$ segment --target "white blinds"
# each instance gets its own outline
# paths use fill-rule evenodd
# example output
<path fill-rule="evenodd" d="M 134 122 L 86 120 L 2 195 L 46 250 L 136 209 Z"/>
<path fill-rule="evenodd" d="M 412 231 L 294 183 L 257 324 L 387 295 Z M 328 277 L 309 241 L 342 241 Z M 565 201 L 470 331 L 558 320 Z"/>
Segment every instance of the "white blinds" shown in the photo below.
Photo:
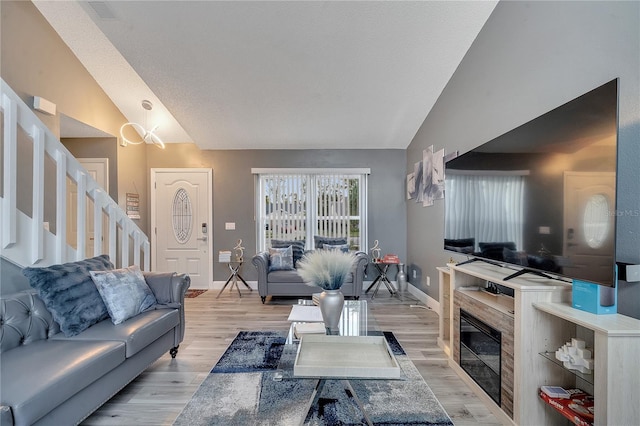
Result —
<path fill-rule="evenodd" d="M 317 199 L 317 209 L 316 234 L 329 237 L 349 237 L 349 222 L 351 215 L 349 210 L 350 202 L 350 177 L 346 175 L 327 175 L 316 177 Z"/>
<path fill-rule="evenodd" d="M 273 171 L 261 170 L 257 175 L 257 196 L 258 251 L 269 248 L 271 240 L 305 240 L 307 249 L 313 249 L 313 236 L 339 237 L 346 238 L 352 249 L 359 249 L 366 244 L 366 236 L 361 233 L 366 227 L 366 173 L 355 173 L 351 170 L 341 173 L 335 170 L 313 169 L 306 173 L 303 168 L 290 171 Z"/>
<path fill-rule="evenodd" d="M 269 239 L 303 240 L 306 236 L 307 214 L 309 181 L 308 176 L 301 174 L 271 174 L 260 176 L 261 184 L 263 191 L 264 209 L 262 212 L 264 228 Z"/>

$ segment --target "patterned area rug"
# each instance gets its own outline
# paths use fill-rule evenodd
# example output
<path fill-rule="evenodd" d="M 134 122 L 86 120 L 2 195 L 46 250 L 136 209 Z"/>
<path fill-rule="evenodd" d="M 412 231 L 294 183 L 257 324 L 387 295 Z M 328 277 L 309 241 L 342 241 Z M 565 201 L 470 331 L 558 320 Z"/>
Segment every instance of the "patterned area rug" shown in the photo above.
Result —
<path fill-rule="evenodd" d="M 317 403 L 307 414 L 304 409 L 312 394 L 316 381 L 312 379 L 289 379 L 277 380 L 280 357 L 289 356 L 283 354 L 285 339 L 284 333 L 269 331 L 239 332 L 173 425 L 266 425 L 275 426 L 300 424 L 304 415 L 304 425 L 364 425 L 364 419 L 351 394 L 343 388 L 341 381 L 328 380 Z M 374 425 L 452 425 L 451 420 L 391 332 L 383 332 L 402 370 L 401 380 L 351 380 L 351 384 Z M 284 351 L 287 355 L 293 351 Z"/>
<path fill-rule="evenodd" d="M 202 294 L 206 292 L 207 290 L 192 289 L 188 289 L 186 293 L 185 294 L 185 298 L 193 298 L 197 297 Z"/>

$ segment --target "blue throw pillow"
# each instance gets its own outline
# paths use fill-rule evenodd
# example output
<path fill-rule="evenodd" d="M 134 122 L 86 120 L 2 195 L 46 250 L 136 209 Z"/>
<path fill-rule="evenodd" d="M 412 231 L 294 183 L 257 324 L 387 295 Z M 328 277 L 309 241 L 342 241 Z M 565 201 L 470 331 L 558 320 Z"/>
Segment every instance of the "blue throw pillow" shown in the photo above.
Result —
<path fill-rule="evenodd" d="M 114 269 L 114 265 L 110 262 L 108 254 L 80 261 L 37 268 L 29 267 L 22 270 L 23 274 L 30 280 L 30 286 L 36 290 L 64 334 L 68 337 L 78 334 L 92 325 L 109 317 L 107 309 L 90 275 L 90 271 Z"/>
<path fill-rule="evenodd" d="M 285 270 L 293 270 L 294 268 L 293 258 L 292 251 L 292 247 L 290 246 L 286 248 L 270 248 L 269 251 L 270 256 L 269 257 L 270 271 Z"/>
<path fill-rule="evenodd" d="M 157 302 L 155 297 L 145 280 L 143 275 L 138 266 L 134 265 L 127 268 L 105 271 L 90 271 L 90 275 L 98 290 L 106 306 L 112 321 L 115 324 L 119 324 L 132 317 L 154 306 Z"/>
<path fill-rule="evenodd" d="M 315 249 L 322 249 L 324 244 L 337 245 L 348 244 L 347 238 L 341 237 L 332 237 L 314 236 L 314 241 Z"/>
<path fill-rule="evenodd" d="M 349 245 L 347 244 L 332 245 L 330 244 L 323 244 L 323 250 L 338 250 L 344 253 L 348 253 L 349 251 Z"/>
<path fill-rule="evenodd" d="M 283 240 L 271 239 L 271 248 L 286 248 L 290 246 L 292 247 L 293 255 L 293 260 L 294 266 L 303 257 L 305 250 L 305 240 Z"/>

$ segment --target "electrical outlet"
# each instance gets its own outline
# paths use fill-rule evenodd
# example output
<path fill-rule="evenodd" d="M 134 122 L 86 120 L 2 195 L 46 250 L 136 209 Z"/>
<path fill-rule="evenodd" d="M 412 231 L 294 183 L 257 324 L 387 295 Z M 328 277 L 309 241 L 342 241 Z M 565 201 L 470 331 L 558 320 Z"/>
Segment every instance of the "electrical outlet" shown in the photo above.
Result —
<path fill-rule="evenodd" d="M 426 284 L 429 288 L 430 284 L 430 278 L 428 275 L 426 278 Z"/>
<path fill-rule="evenodd" d="M 225 225 L 225 230 L 235 230 L 236 226 L 235 222 L 226 222 Z"/>

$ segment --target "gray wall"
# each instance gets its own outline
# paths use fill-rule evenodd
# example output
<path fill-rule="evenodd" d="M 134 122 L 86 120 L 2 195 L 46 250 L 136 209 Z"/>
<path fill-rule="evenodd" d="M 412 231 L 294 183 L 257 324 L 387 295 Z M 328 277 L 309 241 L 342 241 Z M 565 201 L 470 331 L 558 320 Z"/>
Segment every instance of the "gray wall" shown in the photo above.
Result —
<path fill-rule="evenodd" d="M 445 147 L 448 152 L 458 150 L 462 153 L 494 138 L 614 78 L 619 78 L 618 193 L 617 260 L 640 264 L 640 176 L 638 165 L 640 158 L 640 2 L 513 2 L 500 2 L 468 52 L 407 150 L 406 173 L 412 171 L 413 164 L 420 159 L 423 148 L 433 144 L 436 148 Z M 442 250 L 444 205 L 441 201 L 427 209 L 409 202 L 407 210 L 409 265 L 423 271 L 423 280 L 415 283 L 432 297 L 439 299 L 437 287 L 433 284 L 437 278 L 436 267 L 445 264 L 451 255 Z M 619 282 L 618 295 L 620 313 L 640 318 L 640 283 Z M 431 276 L 432 286 L 426 288 L 424 275 Z"/>
<path fill-rule="evenodd" d="M 341 168 L 354 167 L 371 169 L 368 190 L 369 198 L 368 235 L 370 248 L 375 239 L 379 240 L 384 253 L 397 253 L 402 259 L 406 259 L 406 205 L 404 201 L 404 174 L 405 150 L 226 150 L 222 151 L 200 150 L 192 144 L 168 144 L 165 151 L 150 148 L 147 152 L 148 168 L 185 167 L 204 167 L 213 168 L 213 250 L 214 280 L 225 280 L 228 275 L 228 269 L 217 264 L 217 251 L 232 249 L 238 238 L 242 238 L 246 257 L 250 258 L 256 251 L 256 240 L 254 177 L 251 173 L 251 168 Z M 248 280 L 256 280 L 255 268 L 249 261 L 243 267 L 243 277 Z M 236 230 L 228 231 L 224 229 L 225 222 L 236 222 Z M 373 279 L 373 270 L 370 269 L 369 279 Z"/>

